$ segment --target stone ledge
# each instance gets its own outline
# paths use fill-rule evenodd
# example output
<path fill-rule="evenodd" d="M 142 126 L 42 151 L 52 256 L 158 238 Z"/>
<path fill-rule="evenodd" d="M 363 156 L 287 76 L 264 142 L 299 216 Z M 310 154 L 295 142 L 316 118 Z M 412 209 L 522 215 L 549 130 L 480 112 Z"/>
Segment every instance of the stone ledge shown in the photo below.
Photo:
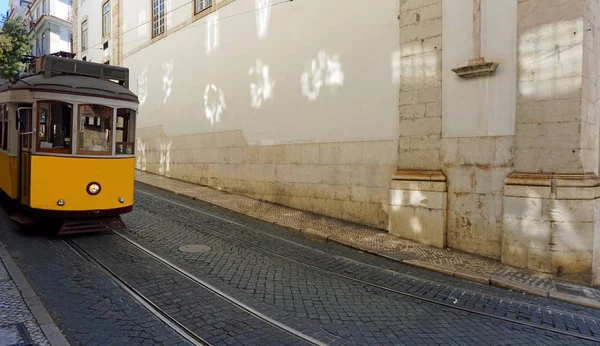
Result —
<path fill-rule="evenodd" d="M 455 277 L 466 280 L 482 284 L 489 285 L 490 283 L 490 276 L 459 269 L 454 274 Z"/>
<path fill-rule="evenodd" d="M 600 177 L 594 174 L 554 174 L 532 173 L 510 173 L 505 179 L 505 184 L 508 185 L 543 186 L 552 186 L 553 184 L 557 187 L 595 187 L 600 186 Z"/>
<path fill-rule="evenodd" d="M 391 180 L 391 189 L 394 190 L 419 191 L 440 192 L 447 192 L 447 183 L 444 181 L 425 181 L 403 180 Z"/>
<path fill-rule="evenodd" d="M 490 285 L 506 289 L 510 289 L 516 291 L 527 293 L 538 296 L 545 297 L 549 296 L 548 290 L 546 290 L 527 285 L 511 280 L 499 277 L 493 276 L 490 279 Z"/>
<path fill-rule="evenodd" d="M 600 302 L 589 298 L 576 296 L 575 295 L 567 294 L 555 291 L 549 291 L 549 297 L 555 299 L 561 300 L 570 303 L 574 304 L 593 308 L 600 309 Z"/>
<path fill-rule="evenodd" d="M 405 260 L 402 262 L 412 266 L 437 272 L 450 276 L 454 276 L 455 272 L 455 269 L 445 266 L 430 263 L 419 260 Z"/>
<path fill-rule="evenodd" d="M 505 196 L 517 197 L 549 199 L 553 198 L 558 199 L 595 199 L 600 197 L 600 178 L 594 174 L 553 174 L 531 173 L 511 173 L 505 180 Z"/>
<path fill-rule="evenodd" d="M 402 180 L 425 181 L 429 181 L 446 182 L 446 176 L 440 171 L 415 170 L 397 170 L 392 176 L 392 180 Z"/>
<path fill-rule="evenodd" d="M 327 242 L 329 236 L 330 235 L 325 232 L 318 230 L 317 230 L 310 228 L 306 228 L 301 230 L 301 234 L 308 238 L 315 239 Z"/>

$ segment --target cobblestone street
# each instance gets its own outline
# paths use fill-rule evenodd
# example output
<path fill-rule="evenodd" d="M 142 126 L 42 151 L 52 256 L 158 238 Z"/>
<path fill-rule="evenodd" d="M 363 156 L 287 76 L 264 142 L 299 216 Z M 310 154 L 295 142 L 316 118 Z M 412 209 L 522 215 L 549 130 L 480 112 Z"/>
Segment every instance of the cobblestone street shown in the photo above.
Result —
<path fill-rule="evenodd" d="M 122 218 L 128 227 L 123 231 L 58 238 L 29 234 L 21 230 L 3 214 L 0 223 L 0 239 L 57 325 L 71 345 L 183 345 L 187 344 L 242 345 L 320 344 L 343 345 L 600 345 L 600 310 L 551 299 L 509 291 L 425 270 L 335 244 L 305 238 L 299 233 L 207 204 L 142 185 L 137 185 L 136 209 Z"/>

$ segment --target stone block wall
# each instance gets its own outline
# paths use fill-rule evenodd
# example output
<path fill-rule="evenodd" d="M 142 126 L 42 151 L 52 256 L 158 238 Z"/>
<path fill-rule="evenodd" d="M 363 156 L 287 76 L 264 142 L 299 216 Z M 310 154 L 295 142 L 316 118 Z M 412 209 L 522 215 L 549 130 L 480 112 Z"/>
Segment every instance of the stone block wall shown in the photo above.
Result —
<path fill-rule="evenodd" d="M 446 176 L 436 171 L 420 171 L 416 172 L 406 171 L 399 171 L 394 174 L 391 187 L 390 204 L 390 229 L 391 233 L 401 237 L 442 248 L 446 246 L 447 198 Z"/>
<path fill-rule="evenodd" d="M 431 0 L 423 1 L 407 0 L 401 2 L 400 14 L 400 92 L 399 101 L 400 135 L 399 149 L 400 153 L 398 164 L 401 169 L 412 169 L 435 170 L 440 168 L 441 127 L 442 121 L 441 107 L 442 35 L 441 0 Z"/>
<path fill-rule="evenodd" d="M 584 39 L 591 34 L 587 32 L 584 22 L 586 0 L 561 1 L 523 0 L 518 2 L 518 82 L 515 161 L 515 170 L 519 172 L 544 172 L 581 173 L 597 171 L 597 155 L 593 147 L 598 131 L 591 131 L 595 121 L 585 116 L 586 103 L 582 99 L 582 90 L 585 81 L 584 54 Z"/>
<path fill-rule="evenodd" d="M 447 197 L 446 177 L 441 173 L 442 88 L 442 0 L 429 0 L 425 1 L 407 0 L 400 3 L 400 89 L 399 106 L 400 132 L 398 164 L 399 170 L 393 177 L 390 193 L 390 232 L 401 237 L 440 247 L 446 247 Z"/>
<path fill-rule="evenodd" d="M 396 169 L 398 144 L 396 140 L 355 142 L 294 144 L 266 146 L 249 146 L 244 139 L 241 131 L 231 131 L 183 136 L 166 137 L 161 127 L 138 129 L 136 149 L 137 169 L 186 181 L 216 188 L 299 209 L 384 229 L 388 228 L 389 191 L 390 177 Z"/>
<path fill-rule="evenodd" d="M 595 231 L 600 209 L 600 191 L 597 177 L 515 174 L 508 178 L 504 199 L 504 230 L 502 242 L 502 262 L 515 266 L 553 274 L 566 279 L 588 283 L 592 282 L 594 273 L 594 258 L 597 254 L 595 243 Z"/>
<path fill-rule="evenodd" d="M 449 247 L 493 258 L 500 258 L 502 245 L 503 199 L 504 181 L 508 174 L 512 172 L 513 162 L 514 136 L 509 136 L 495 137 L 446 138 L 442 139 L 442 157 L 443 171 L 447 178 L 448 184 L 448 208 L 447 243 Z"/>

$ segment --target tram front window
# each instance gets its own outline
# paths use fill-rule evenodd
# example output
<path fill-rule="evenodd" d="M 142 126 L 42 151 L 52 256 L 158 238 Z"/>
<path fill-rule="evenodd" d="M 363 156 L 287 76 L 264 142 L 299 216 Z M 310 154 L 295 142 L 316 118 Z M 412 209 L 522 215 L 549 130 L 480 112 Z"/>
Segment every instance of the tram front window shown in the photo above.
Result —
<path fill-rule="evenodd" d="M 82 105 L 79 107 L 78 150 L 78 154 L 104 155 L 108 155 L 112 154 L 112 126 L 113 108 L 100 105 L 93 104 L 91 105 Z"/>
<path fill-rule="evenodd" d="M 133 110 L 125 109 L 117 109 L 117 118 L 115 138 L 116 142 L 116 155 L 134 155 L 135 125 L 135 113 Z"/>
<path fill-rule="evenodd" d="M 48 101 L 44 102 L 40 102 L 38 106 L 38 136 L 37 147 L 39 151 L 46 152 L 59 152 L 70 153 L 71 149 L 71 131 L 72 105 L 65 103 L 53 101 Z"/>

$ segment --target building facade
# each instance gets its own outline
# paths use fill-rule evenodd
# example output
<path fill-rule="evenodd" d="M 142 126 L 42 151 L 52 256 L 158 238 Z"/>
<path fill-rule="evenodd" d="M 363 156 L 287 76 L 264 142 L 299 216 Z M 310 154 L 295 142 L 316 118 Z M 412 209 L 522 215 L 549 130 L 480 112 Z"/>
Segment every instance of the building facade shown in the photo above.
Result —
<path fill-rule="evenodd" d="M 8 18 L 10 19 L 17 18 L 26 18 L 26 16 L 29 6 L 32 4 L 33 0 L 9 0 L 9 14 Z"/>
<path fill-rule="evenodd" d="M 11 11 L 10 18 L 23 18 L 26 24 L 32 43 L 31 49 L 32 55 L 38 56 L 46 54 L 63 53 L 72 53 L 73 38 L 72 31 L 72 0 L 11 0 L 10 5 Z"/>
<path fill-rule="evenodd" d="M 73 29 L 76 33 L 74 41 L 74 50 L 78 59 L 100 63 L 120 65 L 120 39 L 121 35 L 120 30 L 120 1 L 116 0 L 74 0 L 74 8 L 75 18 L 73 22 Z"/>
<path fill-rule="evenodd" d="M 110 0 L 113 62 L 131 69 L 131 87 L 140 98 L 136 168 L 382 229 L 396 235 L 439 247 L 448 247 L 492 258 L 514 266 L 536 270 L 587 283 L 600 284 L 600 210 L 598 88 L 600 37 L 599 27 L 600 0 L 390 0 L 366 1 L 350 0 L 310 1 L 264 0 L 168 0 L 136 1 Z M 85 16 L 97 27 L 84 46 L 103 43 L 103 1 L 85 0 L 77 14 L 78 27 Z M 80 49 L 79 58 L 92 55 Z M 88 2 L 91 9 L 80 12 Z"/>

